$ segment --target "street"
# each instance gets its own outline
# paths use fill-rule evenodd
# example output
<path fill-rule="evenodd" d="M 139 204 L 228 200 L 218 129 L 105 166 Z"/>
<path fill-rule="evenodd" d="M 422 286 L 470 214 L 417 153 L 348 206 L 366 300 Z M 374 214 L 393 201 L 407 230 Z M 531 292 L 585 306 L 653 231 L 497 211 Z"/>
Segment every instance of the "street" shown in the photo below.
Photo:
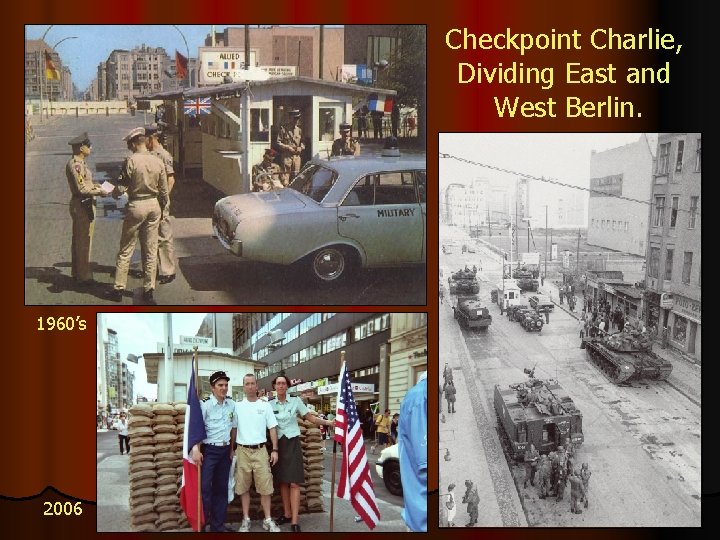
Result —
<path fill-rule="evenodd" d="M 456 414 L 448 414 L 446 400 L 440 400 L 446 421 L 440 423 L 441 526 L 447 525 L 443 520 L 442 502 L 450 483 L 456 484 L 455 495 L 458 505 L 455 526 L 463 526 L 469 521 L 464 505 L 460 504 L 465 488 L 464 481 L 470 478 L 479 488 L 481 504 L 478 526 L 700 526 L 701 431 L 700 416 L 700 369 L 690 369 L 679 360 L 668 381 L 645 381 L 619 386 L 612 383 L 586 359 L 585 351 L 579 348 L 578 325 L 575 315 L 556 305 L 541 333 L 527 332 L 518 324 L 501 315 L 498 306 L 490 303 L 490 287 L 500 279 L 500 259 L 481 247 L 476 254 L 441 255 L 440 263 L 447 293 L 447 276 L 467 263 L 482 260 L 479 298 L 487 303 L 494 320 L 487 331 L 461 330 L 453 316 L 449 294 L 440 308 L 440 371 L 447 362 L 453 371 L 457 393 Z M 589 507 L 581 514 L 570 513 L 569 487 L 562 502 L 550 497 L 541 501 L 536 487 L 523 488 L 524 469 L 509 465 L 500 445 L 493 400 L 494 385 L 503 387 L 528 380 L 522 369 L 535 367 L 537 379 L 556 379 L 583 414 L 584 443 L 576 453 L 574 464 L 588 463 L 591 471 Z M 543 291 L 546 295 L 553 287 L 547 279 Z M 451 461 L 442 458 L 449 449 Z M 556 288 L 552 297 L 558 299 Z"/>
<path fill-rule="evenodd" d="M 128 455 L 119 455 L 117 431 L 99 430 L 97 434 L 97 532 L 115 531 L 120 532 L 131 531 L 129 508 L 128 465 Z M 374 466 L 380 453 L 371 454 L 369 442 L 366 447 L 375 493 L 380 511 L 381 520 L 374 532 L 405 532 L 405 525 L 400 514 L 403 507 L 403 498 L 389 493 L 382 480 L 376 474 Z M 325 441 L 327 447 L 324 464 L 323 493 L 324 513 L 301 514 L 300 521 L 303 532 L 323 532 L 329 529 L 330 489 L 332 477 L 332 441 Z M 349 502 L 335 498 L 334 530 L 348 532 L 369 532 L 365 524 L 354 520 L 356 514 Z M 339 476 L 342 454 L 338 453 L 336 459 L 336 487 Z M 253 522 L 253 533 L 260 530 L 259 523 Z M 236 530 L 240 523 L 227 523 Z M 289 525 L 284 525 L 282 530 L 289 529 Z"/>
<path fill-rule="evenodd" d="M 69 212 L 70 193 L 65 176 L 65 165 L 71 154 L 67 141 L 81 132 L 87 132 L 94 146 L 88 160 L 94 181 L 115 180 L 127 151 L 122 139 L 131 128 L 152 122 L 152 115 L 134 117 L 129 115 L 53 117 L 35 126 L 36 138 L 26 146 L 25 209 L 25 304 L 30 305 L 61 305 L 114 304 L 103 296 L 112 286 L 123 216 L 123 196 L 119 203 L 110 197 L 98 200 L 97 214 L 90 258 L 96 283 L 86 288 L 80 287 L 70 277 L 72 224 Z M 178 178 L 172 196 L 172 223 L 178 277 L 171 283 L 157 286 L 154 296 L 157 303 L 163 305 L 422 305 L 425 301 L 425 267 L 363 270 L 345 283 L 326 288 L 314 284 L 296 268 L 242 261 L 225 251 L 212 234 L 211 217 L 214 204 L 222 195 L 203 181 Z M 139 277 L 130 277 L 122 304 L 141 304 L 142 282 Z M 139 244 L 133 259 L 136 264 L 140 259 Z M 372 144 L 362 151 L 373 152 Z"/>

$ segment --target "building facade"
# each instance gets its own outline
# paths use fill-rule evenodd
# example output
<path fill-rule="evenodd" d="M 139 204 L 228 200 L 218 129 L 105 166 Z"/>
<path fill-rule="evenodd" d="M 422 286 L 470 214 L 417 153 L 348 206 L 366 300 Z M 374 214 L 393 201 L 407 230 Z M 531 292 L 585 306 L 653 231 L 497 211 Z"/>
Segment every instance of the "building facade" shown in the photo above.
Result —
<path fill-rule="evenodd" d="M 642 201 L 650 200 L 652 185 L 652 168 L 657 136 L 644 133 L 637 142 L 600 152 L 592 152 L 590 162 L 590 191 L 588 211 L 588 244 L 641 256 L 645 255 L 648 230 L 648 220 L 647 207 L 643 203 L 617 198 L 616 195 Z"/>
<path fill-rule="evenodd" d="M 655 164 L 653 170 L 651 204 L 649 211 L 649 228 L 646 273 L 646 319 L 649 326 L 656 325 L 661 333 L 663 327 L 667 326 L 669 345 L 700 360 L 701 356 L 701 226 L 700 198 L 701 194 L 701 133 L 687 133 L 671 134 L 659 134 Z"/>
<path fill-rule="evenodd" d="M 61 56 L 43 40 L 25 40 L 24 66 L 25 78 L 25 100 L 64 101 L 73 100 L 72 85 L 72 75 L 70 69 L 62 63 Z M 46 68 L 45 55 L 47 51 L 53 64 L 60 75 L 60 79 L 48 79 L 46 75 Z"/>
<path fill-rule="evenodd" d="M 109 405 L 115 410 L 119 408 L 126 409 L 132 405 L 134 393 L 134 374 L 129 371 L 128 367 L 120 357 L 119 351 L 118 336 L 117 332 L 109 328 L 107 330 L 108 340 L 104 342 L 105 352 L 106 380 Z"/>
<path fill-rule="evenodd" d="M 401 403 L 407 391 L 417 383 L 421 374 L 428 369 L 427 328 L 427 313 L 392 313 L 391 318 L 390 355 L 389 366 L 387 407 L 394 413 L 399 412 Z"/>

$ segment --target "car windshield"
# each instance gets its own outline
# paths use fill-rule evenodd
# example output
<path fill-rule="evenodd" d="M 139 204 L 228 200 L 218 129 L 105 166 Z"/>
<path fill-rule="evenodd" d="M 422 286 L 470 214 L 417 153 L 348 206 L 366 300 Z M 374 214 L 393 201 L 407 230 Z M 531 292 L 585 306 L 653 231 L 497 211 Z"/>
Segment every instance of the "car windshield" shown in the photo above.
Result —
<path fill-rule="evenodd" d="M 297 191 L 311 198 L 317 202 L 321 202 L 334 184 L 337 179 L 337 173 L 333 170 L 317 164 L 309 164 L 301 170 L 288 187 Z"/>

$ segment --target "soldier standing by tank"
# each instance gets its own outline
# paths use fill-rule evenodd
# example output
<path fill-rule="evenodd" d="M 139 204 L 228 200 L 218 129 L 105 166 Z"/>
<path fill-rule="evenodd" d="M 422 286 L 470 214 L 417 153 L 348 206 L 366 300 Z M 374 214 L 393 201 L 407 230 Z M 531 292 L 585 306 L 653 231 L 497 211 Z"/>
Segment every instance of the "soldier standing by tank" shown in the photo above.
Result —
<path fill-rule="evenodd" d="M 86 132 L 67 142 L 71 145 L 73 154 L 66 165 L 66 176 L 71 193 L 70 212 L 73 221 L 71 254 L 72 266 L 72 277 L 80 285 L 84 286 L 89 284 L 94 280 L 89 260 L 94 230 L 95 206 L 95 196 L 105 196 L 109 194 L 93 184 L 91 171 L 87 165 L 86 158 L 90 155 L 92 145 Z"/>
<path fill-rule="evenodd" d="M 581 501 L 584 500 L 584 504 L 585 508 L 588 508 L 589 482 L 590 477 L 592 473 L 589 469 L 588 463 L 583 463 L 579 475 L 582 481 L 583 487 L 583 491 Z"/>
<path fill-rule="evenodd" d="M 538 484 L 539 498 L 544 499 L 549 495 L 551 488 L 551 474 L 552 465 L 550 460 L 547 455 L 542 455 L 538 467 L 539 472 L 538 475 Z"/>
<path fill-rule="evenodd" d="M 556 488 L 559 468 L 558 463 L 558 459 L 557 452 L 552 451 L 548 454 L 548 458 L 550 466 L 549 488 L 547 494 L 549 496 L 554 494 Z"/>
<path fill-rule="evenodd" d="M 524 459 L 526 469 L 525 474 L 524 487 L 527 488 L 528 480 L 529 480 L 532 486 L 535 486 L 535 474 L 537 470 L 539 458 L 539 452 L 535 448 L 534 444 L 531 443 L 529 449 L 525 452 Z"/>
<path fill-rule="evenodd" d="M 301 167 L 301 154 L 305 148 L 303 140 L 303 132 L 298 124 L 301 114 L 297 108 L 289 112 L 290 119 L 288 123 L 282 126 L 279 131 L 276 142 L 280 150 L 283 172 L 282 184 L 286 187 L 292 178 L 298 173 Z"/>
<path fill-rule="evenodd" d="M 130 260 L 139 235 L 143 257 L 143 300 L 150 304 L 154 304 L 153 292 L 155 287 L 158 243 L 158 228 L 163 209 L 167 203 L 168 184 L 164 165 L 158 158 L 149 154 L 145 142 L 145 129 L 141 127 L 132 129 L 125 138 L 128 148 L 134 153 L 124 162 L 118 182 L 113 192 L 113 197 L 118 198 L 123 192 L 128 194 L 127 212 L 123 222 L 120 244 L 117 260 L 114 287 L 105 295 L 109 300 L 121 302 L 126 285 Z"/>
<path fill-rule="evenodd" d="M 353 155 L 356 156 L 360 154 L 360 143 L 355 139 L 350 136 L 351 124 L 344 122 L 341 123 L 339 128 L 341 136 L 333 142 L 331 153 L 332 156 L 349 156 Z"/>
<path fill-rule="evenodd" d="M 172 228 L 170 220 L 170 203 L 169 196 L 174 186 L 175 180 L 172 155 L 162 146 L 160 140 L 161 134 L 156 126 L 146 126 L 145 131 L 147 148 L 150 154 L 157 156 L 164 164 L 167 178 L 168 190 L 168 200 L 163 212 L 158 229 L 158 280 L 160 284 L 168 284 L 176 278 L 176 270 L 174 254 L 174 246 Z"/>
<path fill-rule="evenodd" d="M 445 386 L 445 395 L 448 405 L 448 413 L 455 413 L 455 406 L 454 406 L 456 399 L 456 390 L 454 384 L 451 379 Z"/>
<path fill-rule="evenodd" d="M 583 482 L 579 474 L 577 472 L 570 474 L 569 480 L 571 487 L 571 498 L 570 511 L 573 513 L 580 514 L 583 512 L 579 507 L 578 501 L 582 499 L 584 492 Z"/>

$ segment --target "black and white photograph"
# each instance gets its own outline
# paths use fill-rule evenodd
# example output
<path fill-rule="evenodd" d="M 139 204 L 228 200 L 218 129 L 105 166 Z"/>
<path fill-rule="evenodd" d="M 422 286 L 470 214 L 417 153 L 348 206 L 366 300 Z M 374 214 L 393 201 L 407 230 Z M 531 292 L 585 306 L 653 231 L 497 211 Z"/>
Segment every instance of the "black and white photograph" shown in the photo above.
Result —
<path fill-rule="evenodd" d="M 39 305 L 426 305 L 426 46 L 425 25 L 27 25 L 25 49 L 25 304 Z"/>
<path fill-rule="evenodd" d="M 701 521 L 701 133 L 440 133 L 439 138 L 439 527 L 700 527 Z"/>

